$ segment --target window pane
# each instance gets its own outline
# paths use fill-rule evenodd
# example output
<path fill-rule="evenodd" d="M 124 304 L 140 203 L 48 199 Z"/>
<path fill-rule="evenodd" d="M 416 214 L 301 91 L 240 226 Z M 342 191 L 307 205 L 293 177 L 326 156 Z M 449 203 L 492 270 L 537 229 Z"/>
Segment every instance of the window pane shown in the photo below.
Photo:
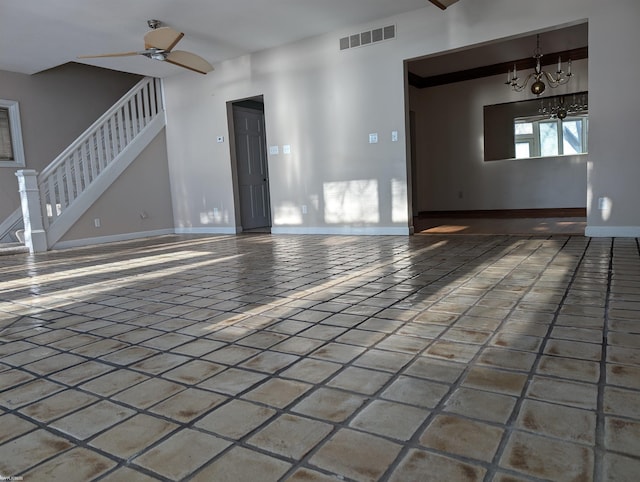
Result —
<path fill-rule="evenodd" d="M 9 121 L 9 110 L 6 108 L 0 108 L 0 160 L 13 160 L 13 152 L 11 138 L 11 133 Z"/>
<path fill-rule="evenodd" d="M 563 144 L 564 154 L 576 154 L 584 152 L 582 134 L 582 121 L 580 120 L 563 121 Z"/>
<path fill-rule="evenodd" d="M 556 122 L 541 122 L 539 126 L 540 138 L 541 156 L 555 156 L 559 154 L 558 147 L 558 126 Z"/>
<path fill-rule="evenodd" d="M 527 142 L 517 142 L 516 145 L 515 157 L 519 159 L 522 158 L 527 158 L 531 157 L 530 152 L 530 144 Z"/>
<path fill-rule="evenodd" d="M 515 135 L 533 134 L 533 123 L 531 122 L 519 122 L 515 123 Z"/>

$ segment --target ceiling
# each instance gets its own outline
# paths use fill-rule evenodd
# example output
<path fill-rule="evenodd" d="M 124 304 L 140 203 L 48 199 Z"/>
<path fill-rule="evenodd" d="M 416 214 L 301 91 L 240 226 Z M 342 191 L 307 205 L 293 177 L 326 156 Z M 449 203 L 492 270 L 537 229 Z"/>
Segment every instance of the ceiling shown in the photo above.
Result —
<path fill-rule="evenodd" d="M 175 49 L 191 51 L 203 57 L 212 64 L 249 53 L 383 18 L 424 7 L 433 11 L 433 15 L 445 15 L 440 9 L 425 0 L 193 0 L 185 1 L 169 0 L 0 0 L 0 70 L 32 74 L 73 61 L 79 62 L 76 56 L 140 50 L 144 48 L 143 36 L 148 30 L 147 19 L 157 19 L 186 35 Z M 81 60 L 82 63 L 143 75 L 165 77 L 184 70 L 170 64 L 151 60 L 141 56 Z"/>

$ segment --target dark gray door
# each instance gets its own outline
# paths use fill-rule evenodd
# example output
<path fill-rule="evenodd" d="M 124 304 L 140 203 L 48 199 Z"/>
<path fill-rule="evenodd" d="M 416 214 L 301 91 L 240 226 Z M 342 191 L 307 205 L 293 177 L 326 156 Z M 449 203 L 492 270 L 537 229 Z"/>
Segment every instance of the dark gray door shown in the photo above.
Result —
<path fill-rule="evenodd" d="M 264 115 L 261 111 L 234 106 L 233 112 L 234 120 L 237 169 L 242 230 L 247 230 L 259 228 L 267 228 L 271 226 L 269 192 L 265 135 L 264 130 Z"/>

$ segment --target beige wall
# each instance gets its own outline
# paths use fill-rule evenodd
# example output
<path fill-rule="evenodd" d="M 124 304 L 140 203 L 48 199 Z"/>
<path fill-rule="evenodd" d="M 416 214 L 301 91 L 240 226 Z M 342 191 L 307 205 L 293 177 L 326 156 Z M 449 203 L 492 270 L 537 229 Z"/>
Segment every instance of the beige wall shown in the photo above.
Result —
<path fill-rule="evenodd" d="M 32 75 L 0 71 L 0 98 L 19 102 L 23 142 L 27 169 L 41 170 L 48 164 L 125 93 L 140 80 L 139 76 L 73 63 Z M 20 206 L 17 181 L 14 168 L 0 167 L 0 222 Z"/>
<path fill-rule="evenodd" d="M 417 190 L 413 198 L 417 212 L 428 211 L 516 209 L 585 207 L 587 200 L 587 169 L 588 155 L 547 158 L 491 161 L 484 162 L 484 106 L 530 99 L 530 94 L 513 92 L 505 86 L 503 76 L 494 76 L 430 88 L 410 90 L 410 109 L 416 113 L 416 153 L 415 166 Z M 587 60 L 573 61 L 574 79 L 567 85 L 549 91 L 549 96 L 588 90 Z M 507 137 L 503 142 L 514 142 Z"/>
<path fill-rule="evenodd" d="M 54 247 L 65 247 L 84 244 L 90 242 L 95 243 L 113 241 L 143 236 L 173 232 L 173 219 L 170 192 L 165 133 L 163 130 L 105 192 L 80 218 Z M 95 218 L 100 219 L 100 227 L 95 226 Z"/>
<path fill-rule="evenodd" d="M 291 155 L 269 156 L 272 208 L 275 231 L 318 232 L 406 232 L 411 205 L 406 192 L 409 178 L 405 139 L 405 87 L 402 61 L 549 28 L 589 20 L 589 86 L 591 105 L 590 153 L 586 184 L 589 225 L 610 228 L 597 234 L 640 230 L 636 206 L 640 205 L 640 192 L 634 184 L 640 177 L 640 163 L 635 140 L 639 99 L 635 83 L 640 67 L 633 59 L 640 37 L 636 24 L 640 14 L 640 4 L 635 0 L 619 0 L 614 8 L 598 0 L 541 0 L 537 2 L 506 0 L 488 0 L 481 2 L 461 2 L 441 13 L 429 7 L 410 13 L 222 63 L 207 77 L 184 73 L 165 79 L 168 116 L 167 139 L 176 227 L 188 230 L 235 230 L 226 109 L 227 101 L 264 94 L 268 145 L 292 145 Z M 343 35 L 392 23 L 397 26 L 397 40 L 339 52 L 338 39 Z M 594 208 L 598 197 L 609 196 L 614 209 L 606 220 Z M 378 145 L 368 145 L 368 133 L 377 132 L 381 138 Z M 399 143 L 390 142 L 391 130 L 399 130 Z M 214 138 L 224 134 L 226 142 L 218 145 Z M 308 205 L 308 215 L 301 214 L 301 205 Z M 219 217 L 206 215 L 218 211 Z"/>

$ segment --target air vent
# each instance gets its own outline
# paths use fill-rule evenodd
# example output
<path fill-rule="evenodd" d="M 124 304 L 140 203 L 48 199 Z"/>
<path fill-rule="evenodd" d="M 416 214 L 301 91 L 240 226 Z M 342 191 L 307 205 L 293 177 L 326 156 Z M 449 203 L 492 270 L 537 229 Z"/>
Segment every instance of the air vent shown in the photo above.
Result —
<path fill-rule="evenodd" d="M 395 38 L 396 34 L 396 29 L 395 25 L 391 25 L 384 27 L 378 28 L 341 38 L 339 41 L 340 50 L 345 50 L 351 48 L 369 45 L 378 42 Z"/>

